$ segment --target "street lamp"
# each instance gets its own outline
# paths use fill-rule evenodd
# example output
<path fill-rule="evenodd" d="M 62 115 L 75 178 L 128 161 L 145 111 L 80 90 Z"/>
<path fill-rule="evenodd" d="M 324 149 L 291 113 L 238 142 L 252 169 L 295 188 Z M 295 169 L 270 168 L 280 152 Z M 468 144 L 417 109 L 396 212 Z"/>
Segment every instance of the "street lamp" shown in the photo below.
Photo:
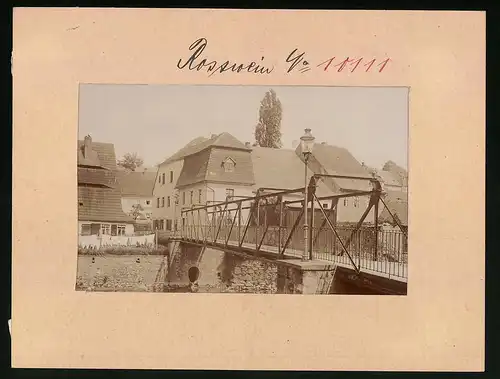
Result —
<path fill-rule="evenodd" d="M 305 187 L 304 194 L 305 192 L 304 205 L 304 215 L 305 219 L 304 224 L 304 249 L 303 253 L 302 260 L 305 261 L 309 259 L 309 237 L 308 233 L 309 229 L 308 220 L 308 177 L 307 166 L 308 160 L 312 152 L 315 138 L 311 133 L 311 129 L 307 128 L 304 135 L 300 138 L 301 142 L 301 150 L 304 157 L 305 170 L 304 173 Z"/>

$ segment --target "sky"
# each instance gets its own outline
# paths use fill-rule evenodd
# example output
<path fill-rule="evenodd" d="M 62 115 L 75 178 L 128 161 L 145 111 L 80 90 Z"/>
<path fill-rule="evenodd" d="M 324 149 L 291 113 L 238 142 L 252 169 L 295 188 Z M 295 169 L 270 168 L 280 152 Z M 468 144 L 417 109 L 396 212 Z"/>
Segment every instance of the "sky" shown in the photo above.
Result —
<path fill-rule="evenodd" d="M 299 141 L 306 128 L 310 128 L 317 142 L 323 142 L 348 149 L 358 161 L 379 169 L 390 159 L 407 170 L 408 142 L 408 89 L 399 87 L 320 87 L 298 86 L 219 86 L 197 85 L 129 85 L 81 84 L 79 96 L 79 140 L 89 133 L 94 141 L 114 143 L 117 158 L 121 158 L 126 152 L 136 152 L 143 158 L 145 167 L 160 163 L 196 137 L 228 132 L 243 142 L 255 142 L 254 132 L 258 119 L 260 103 L 266 92 L 272 87 L 281 102 L 283 111 L 281 126 L 283 148 L 292 148 L 295 141 Z"/>

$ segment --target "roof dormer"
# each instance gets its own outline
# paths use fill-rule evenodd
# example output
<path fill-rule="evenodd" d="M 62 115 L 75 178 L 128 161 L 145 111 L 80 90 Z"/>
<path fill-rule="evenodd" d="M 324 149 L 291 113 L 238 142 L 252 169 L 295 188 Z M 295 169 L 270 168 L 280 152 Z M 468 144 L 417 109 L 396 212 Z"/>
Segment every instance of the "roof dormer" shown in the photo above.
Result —
<path fill-rule="evenodd" d="M 236 163 L 231 157 L 226 157 L 222 162 L 221 166 L 222 166 L 225 172 L 234 172 Z"/>

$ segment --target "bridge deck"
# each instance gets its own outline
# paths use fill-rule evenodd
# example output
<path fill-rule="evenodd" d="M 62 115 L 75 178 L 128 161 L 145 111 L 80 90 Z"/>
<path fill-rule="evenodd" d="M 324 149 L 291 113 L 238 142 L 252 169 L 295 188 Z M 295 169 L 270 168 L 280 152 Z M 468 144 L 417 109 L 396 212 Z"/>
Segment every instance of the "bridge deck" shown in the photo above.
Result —
<path fill-rule="evenodd" d="M 384 261 L 370 259 L 358 257 L 353 257 L 354 260 L 360 269 L 361 272 L 372 275 L 406 283 L 407 281 L 408 265 L 404 263 Z M 287 248 L 282 259 L 279 259 L 289 263 L 300 266 L 309 267 L 314 266 L 319 268 L 334 265 L 348 269 L 354 269 L 349 259 L 345 256 L 334 255 L 333 253 L 322 253 L 320 257 L 327 257 L 331 259 L 323 259 L 313 256 L 313 260 L 304 262 L 301 260 L 302 252 L 295 249 Z M 228 243 L 223 239 L 219 239 L 215 242 L 181 237 L 176 237 L 177 240 L 204 245 L 212 246 L 223 249 L 236 250 L 243 249 L 251 255 L 257 253 L 257 246 L 251 243 L 243 242 L 240 248 L 238 241 L 228 241 Z M 262 245 L 259 252 L 264 253 L 278 259 L 279 255 L 279 251 L 278 246 Z"/>

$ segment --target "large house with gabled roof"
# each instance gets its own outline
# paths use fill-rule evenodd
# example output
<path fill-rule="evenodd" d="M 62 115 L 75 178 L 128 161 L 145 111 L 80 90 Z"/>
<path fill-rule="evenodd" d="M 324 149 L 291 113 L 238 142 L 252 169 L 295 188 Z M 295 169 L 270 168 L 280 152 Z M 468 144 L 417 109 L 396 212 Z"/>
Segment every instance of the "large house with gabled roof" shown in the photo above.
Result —
<path fill-rule="evenodd" d="M 154 228 L 160 230 L 174 230 L 184 222 L 181 216 L 181 210 L 191 207 L 224 201 L 228 198 L 252 197 L 255 182 L 250 148 L 226 132 L 206 138 L 201 137 L 193 140 L 180 150 L 159 165 L 153 193 L 154 201 L 153 212 Z"/>
<path fill-rule="evenodd" d="M 117 170 L 115 153 L 113 144 L 109 143 L 94 142 L 90 136 L 86 136 L 83 141 L 79 140 L 77 145 L 78 213 L 79 235 L 130 235 L 134 233 L 133 219 L 125 214 L 122 209 L 120 187 L 116 175 Z"/>

